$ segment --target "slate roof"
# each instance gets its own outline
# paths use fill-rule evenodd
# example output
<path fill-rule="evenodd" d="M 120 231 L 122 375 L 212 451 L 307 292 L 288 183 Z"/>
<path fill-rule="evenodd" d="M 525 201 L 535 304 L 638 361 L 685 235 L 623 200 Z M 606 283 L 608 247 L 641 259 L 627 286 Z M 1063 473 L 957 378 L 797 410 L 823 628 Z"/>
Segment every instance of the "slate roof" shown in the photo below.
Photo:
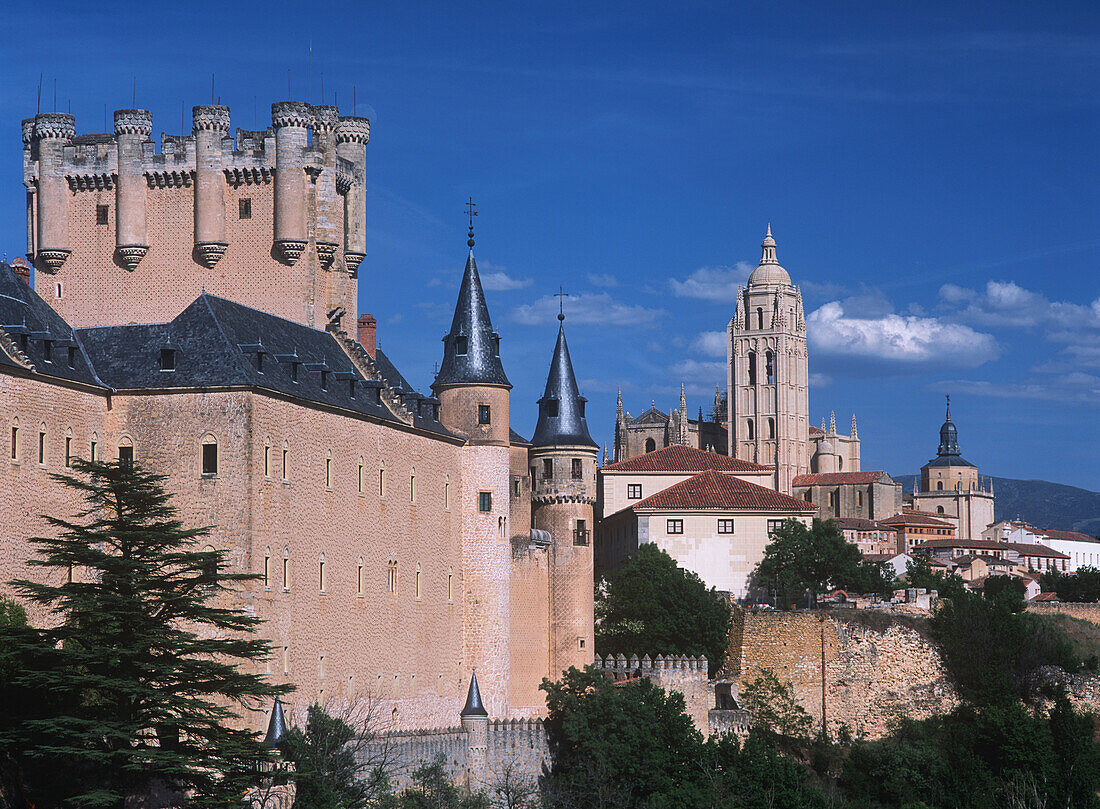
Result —
<path fill-rule="evenodd" d="M 102 381 L 98 378 L 79 337 L 64 319 L 59 315 L 18 276 L 7 263 L 0 263 L 0 325 L 39 374 L 100 387 L 104 387 Z M 26 367 L 5 350 L 0 350 L 0 366 Z"/>
<path fill-rule="evenodd" d="M 585 417 L 585 399 L 580 393 L 575 377 L 564 332 L 564 326 L 561 322 L 543 397 L 538 400 L 539 412 L 531 444 L 536 447 L 561 446 L 589 446 L 599 448 L 590 436 Z"/>
<path fill-rule="evenodd" d="M 743 460 L 682 445 L 671 445 L 667 447 L 604 466 L 602 470 L 618 472 L 679 472 L 694 473 L 710 470 L 716 470 L 726 472 L 769 472 L 772 468 Z"/>
<path fill-rule="evenodd" d="M 843 485 L 847 484 L 864 485 L 880 481 L 884 476 L 888 477 L 884 470 L 870 470 L 868 471 L 825 473 L 802 474 L 795 477 L 792 481 L 792 486 L 835 485 Z"/>
<path fill-rule="evenodd" d="M 509 439 L 511 445 L 519 445 L 530 446 L 530 442 L 512 428 L 509 428 Z"/>
<path fill-rule="evenodd" d="M 947 527 L 954 528 L 954 524 L 939 518 L 938 516 L 918 511 L 912 511 L 906 510 L 902 512 L 880 521 L 882 523 L 888 525 L 924 525 L 936 527 Z"/>
<path fill-rule="evenodd" d="M 633 504 L 631 509 L 636 511 L 650 509 L 679 510 L 758 510 L 809 513 L 818 510 L 814 504 L 739 479 L 715 470 L 707 470 Z"/>
<path fill-rule="evenodd" d="M 432 387 L 437 392 L 443 386 L 474 384 L 497 385 L 512 388 L 499 357 L 499 336 L 493 329 L 473 253 L 471 238 L 471 246 L 463 276 L 450 331 L 443 339 L 444 345 L 443 361 Z M 465 353 L 460 353 L 460 340 L 465 341 Z"/>
<path fill-rule="evenodd" d="M 833 518 L 833 520 L 839 528 L 843 529 L 861 531 L 884 531 L 896 533 L 897 527 L 884 525 L 876 521 L 860 518 Z"/>

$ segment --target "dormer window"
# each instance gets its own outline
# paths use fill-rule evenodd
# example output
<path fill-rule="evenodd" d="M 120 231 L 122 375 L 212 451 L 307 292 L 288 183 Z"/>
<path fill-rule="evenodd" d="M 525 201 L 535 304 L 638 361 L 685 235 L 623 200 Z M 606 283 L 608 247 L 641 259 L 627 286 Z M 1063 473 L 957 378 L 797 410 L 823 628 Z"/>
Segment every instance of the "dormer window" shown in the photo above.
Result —
<path fill-rule="evenodd" d="M 492 335 L 494 357 L 500 357 L 500 337 L 497 333 Z"/>
<path fill-rule="evenodd" d="M 47 339 L 43 341 L 43 347 L 44 361 L 52 363 L 52 340 Z"/>
<path fill-rule="evenodd" d="M 546 403 L 547 416 L 556 418 L 559 414 L 559 401 L 556 399 L 549 399 Z"/>
<path fill-rule="evenodd" d="M 465 335 L 460 335 L 455 337 L 455 351 L 457 355 L 467 355 L 468 351 L 468 339 Z"/>
<path fill-rule="evenodd" d="M 578 401 L 579 415 L 582 419 L 585 415 L 585 401 L 583 398 Z"/>
<path fill-rule="evenodd" d="M 75 367 L 76 351 L 76 347 L 68 347 L 68 365 L 71 369 Z"/>
<path fill-rule="evenodd" d="M 320 372 L 320 385 L 322 390 L 327 390 L 328 376 L 328 371 L 323 368 Z"/>
<path fill-rule="evenodd" d="M 491 422 L 491 406 L 486 404 L 478 405 L 478 425 L 489 425 Z"/>
<path fill-rule="evenodd" d="M 256 369 L 258 373 L 263 373 L 263 360 L 264 354 L 261 350 L 256 353 Z"/>
<path fill-rule="evenodd" d="M 300 363 L 296 362 L 291 362 L 291 379 L 292 383 L 297 384 L 298 382 L 298 368 Z"/>
<path fill-rule="evenodd" d="M 353 399 L 355 398 L 355 379 L 349 379 L 349 397 Z"/>
<path fill-rule="evenodd" d="M 432 408 L 432 416 L 433 420 L 438 421 L 439 419 L 439 404 L 433 403 Z"/>
<path fill-rule="evenodd" d="M 171 348 L 162 348 L 160 352 L 160 371 L 174 371 L 176 368 L 176 351 Z"/>

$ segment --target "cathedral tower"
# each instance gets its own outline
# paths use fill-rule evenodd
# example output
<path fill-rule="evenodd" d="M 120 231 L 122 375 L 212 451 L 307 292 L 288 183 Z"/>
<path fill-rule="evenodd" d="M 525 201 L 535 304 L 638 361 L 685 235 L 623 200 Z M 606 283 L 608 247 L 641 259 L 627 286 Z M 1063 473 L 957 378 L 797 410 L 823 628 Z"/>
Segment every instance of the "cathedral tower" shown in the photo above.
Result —
<path fill-rule="evenodd" d="M 500 337 L 493 329 L 473 253 L 474 242 L 472 224 L 468 238 L 469 252 L 450 331 L 444 338 L 444 358 L 432 388 L 440 403 L 440 420 L 450 430 L 467 440 L 462 452 L 461 532 L 464 598 L 464 653 L 466 665 L 476 668 L 489 696 L 487 706 L 491 716 L 505 716 L 509 703 L 510 574 L 511 554 L 508 519 L 510 506 L 509 407 L 511 385 L 502 367 L 499 350 Z"/>
<path fill-rule="evenodd" d="M 762 256 L 758 266 L 749 277 L 747 288 L 739 290 L 736 312 L 728 327 L 728 429 L 730 454 L 741 459 L 775 466 L 777 490 L 790 494 L 792 478 L 809 471 L 808 432 L 808 380 L 805 320 L 800 291 L 777 261 L 776 246 L 769 227 L 762 245 Z"/>
<path fill-rule="evenodd" d="M 560 327 L 544 394 L 539 401 L 539 413 L 529 457 L 533 473 L 533 527 L 551 534 L 550 559 L 550 676 L 555 679 L 570 666 L 581 668 L 593 661 L 593 562 L 592 543 L 596 489 L 595 475 L 599 448 L 589 434 L 585 416 L 585 399 L 579 393 L 563 328 L 564 315 L 559 314 Z"/>

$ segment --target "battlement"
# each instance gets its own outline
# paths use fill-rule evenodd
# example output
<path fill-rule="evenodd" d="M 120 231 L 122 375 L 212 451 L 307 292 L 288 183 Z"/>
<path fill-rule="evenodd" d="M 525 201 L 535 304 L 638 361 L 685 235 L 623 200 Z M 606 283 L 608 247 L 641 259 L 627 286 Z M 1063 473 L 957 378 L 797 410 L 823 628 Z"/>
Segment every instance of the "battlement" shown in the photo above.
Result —
<path fill-rule="evenodd" d="M 606 659 L 602 660 L 597 656 L 594 663 L 594 667 L 617 673 L 623 672 L 670 671 L 702 672 L 705 678 L 708 668 L 708 662 L 706 656 L 668 656 L 658 655 L 653 659 L 647 654 L 640 658 L 636 654 L 629 657 L 621 654 L 617 656 L 608 655 Z"/>
<path fill-rule="evenodd" d="M 146 109 L 115 110 L 113 133 L 78 134 L 76 117 L 65 113 L 42 113 L 22 122 L 24 181 L 28 194 L 28 255 L 39 274 L 57 276 L 65 266 L 68 283 L 35 278 L 40 294 L 78 326 L 175 317 L 202 289 L 324 329 L 334 313 L 355 313 L 357 271 L 366 254 L 366 149 L 371 132 L 368 118 L 342 115 L 336 106 L 285 100 L 271 105 L 271 125 L 264 130 L 233 128 L 230 108 L 212 103 L 193 107 L 191 133 L 161 133 L 159 143 L 153 140 L 154 118 Z M 255 278 L 269 278 L 272 286 L 293 299 L 272 308 L 271 295 L 259 295 Z M 132 314 L 104 321 L 104 312 L 117 312 L 134 295 Z M 158 288 L 166 271 L 177 279 L 169 296 Z M 109 243 L 103 228 L 113 225 L 115 238 Z M 215 278 L 202 273 L 219 266 Z M 67 288 L 80 293 L 77 297 L 63 295 Z M 153 276 L 134 275 L 140 267 Z"/>

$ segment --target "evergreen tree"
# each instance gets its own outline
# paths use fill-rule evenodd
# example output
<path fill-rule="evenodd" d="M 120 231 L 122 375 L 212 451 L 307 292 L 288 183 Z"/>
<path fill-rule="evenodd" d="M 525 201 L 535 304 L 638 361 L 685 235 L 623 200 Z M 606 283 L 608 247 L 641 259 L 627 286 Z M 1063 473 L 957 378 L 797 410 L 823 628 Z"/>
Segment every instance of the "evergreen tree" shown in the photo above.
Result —
<path fill-rule="evenodd" d="M 87 505 L 74 521 L 46 515 L 57 536 L 31 538 L 41 557 L 28 562 L 44 572 L 38 580 L 17 580 L 14 587 L 27 599 L 51 610 L 58 622 L 33 634 L 9 633 L 7 647 L 25 663 L 15 683 L 44 692 L 50 708 L 0 730 L 0 743 L 34 768 L 50 763 L 69 777 L 64 786 L 38 784 L 39 790 L 56 789 L 42 804 L 81 807 L 121 807 L 143 795 L 195 792 L 189 806 L 225 805 L 238 801 L 268 753 L 253 732 L 233 727 L 240 708 L 257 710 L 290 687 L 267 684 L 262 676 L 240 670 L 269 656 L 269 643 L 252 635 L 260 620 L 229 604 L 234 590 L 255 576 L 231 571 L 224 551 L 198 549 L 197 542 L 209 528 L 184 528 L 162 485 L 164 478 L 123 462 L 98 463 L 76 460 L 76 475 L 53 476 L 82 495 Z"/>

